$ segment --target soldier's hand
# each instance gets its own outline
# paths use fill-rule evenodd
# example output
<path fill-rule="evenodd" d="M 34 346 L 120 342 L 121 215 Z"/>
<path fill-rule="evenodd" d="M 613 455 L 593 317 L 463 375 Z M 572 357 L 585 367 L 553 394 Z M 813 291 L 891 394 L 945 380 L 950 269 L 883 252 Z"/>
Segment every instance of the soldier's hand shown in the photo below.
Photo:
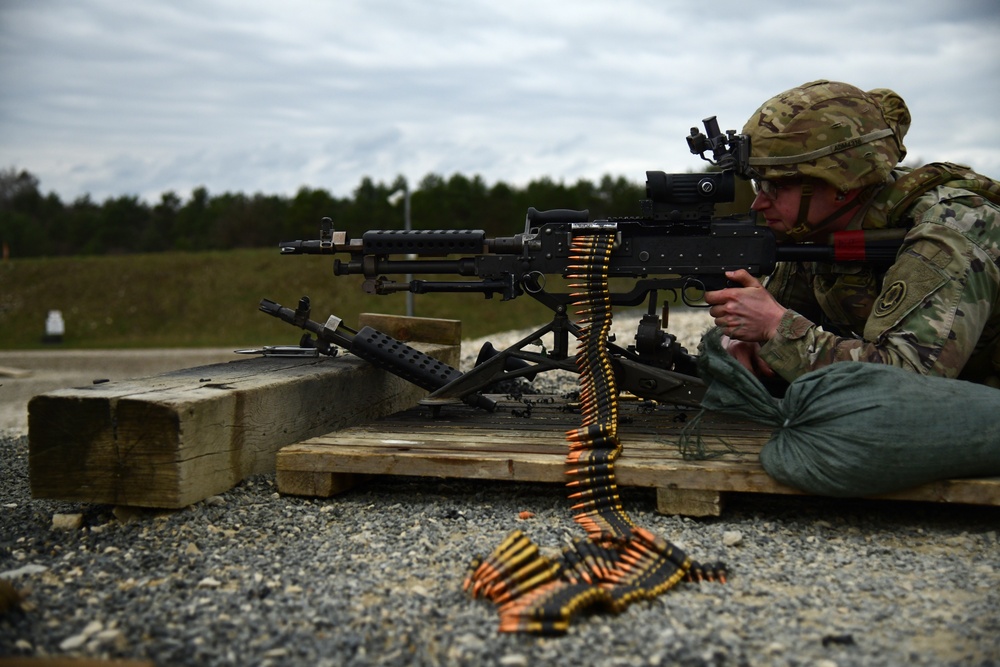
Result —
<path fill-rule="evenodd" d="M 774 377 L 777 373 L 760 357 L 760 344 L 735 340 L 723 335 L 720 340 L 723 347 L 740 364 L 758 377 Z"/>
<path fill-rule="evenodd" d="M 763 343 L 774 337 L 781 319 L 786 309 L 778 303 L 756 278 L 743 269 L 726 272 L 727 278 L 738 286 L 705 293 L 704 299 L 710 306 L 709 312 L 714 319 L 716 325 L 723 329 L 724 334 L 735 340 L 754 343 Z"/>

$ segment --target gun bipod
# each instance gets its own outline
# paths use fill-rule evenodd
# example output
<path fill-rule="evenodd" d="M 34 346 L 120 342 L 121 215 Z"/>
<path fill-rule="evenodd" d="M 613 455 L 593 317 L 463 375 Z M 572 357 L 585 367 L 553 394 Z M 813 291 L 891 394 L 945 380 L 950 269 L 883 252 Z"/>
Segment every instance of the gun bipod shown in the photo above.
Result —
<path fill-rule="evenodd" d="M 470 395 L 486 392 L 489 387 L 501 381 L 524 377 L 530 381 L 535 375 L 552 370 L 562 370 L 580 373 L 576 353 L 570 356 L 568 340 L 570 333 L 578 340 L 582 329 L 567 317 L 564 310 L 558 309 L 552 321 L 502 350 L 495 350 L 489 342 L 485 343 L 473 368 L 459 375 L 421 401 L 421 404 L 436 408 L 465 400 Z M 617 383 L 621 390 L 642 398 L 681 405 L 698 407 L 706 387 L 701 378 L 656 364 L 653 358 L 641 356 L 632 349 L 626 349 L 609 342 L 608 348 Z M 536 343 L 547 333 L 553 333 L 554 341 L 552 350 L 540 353 L 526 351 L 525 347 Z M 686 366 L 691 367 L 693 362 L 688 357 Z M 670 352 L 669 358 L 674 359 L 675 352 Z"/>
<path fill-rule="evenodd" d="M 475 366 L 425 398 L 420 404 L 431 406 L 438 406 L 462 400 L 469 394 L 482 391 L 489 386 L 499 381 L 521 377 L 534 376 L 538 373 L 559 369 L 578 373 L 575 356 L 570 357 L 568 343 L 570 333 L 579 338 L 580 328 L 567 317 L 564 309 L 558 309 L 550 322 L 503 350 L 495 351 L 489 341 L 484 345 Z M 547 333 L 552 333 L 554 338 L 553 349 L 547 353 L 535 353 L 524 350 L 526 346 L 537 343 Z"/>

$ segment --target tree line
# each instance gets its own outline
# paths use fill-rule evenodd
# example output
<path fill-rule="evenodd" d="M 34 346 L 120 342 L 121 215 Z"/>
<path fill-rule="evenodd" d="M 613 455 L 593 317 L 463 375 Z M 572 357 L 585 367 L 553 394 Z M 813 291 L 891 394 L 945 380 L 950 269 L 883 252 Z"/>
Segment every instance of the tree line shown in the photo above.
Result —
<path fill-rule="evenodd" d="M 303 187 L 293 196 L 233 193 L 211 194 L 203 187 L 195 188 L 187 200 L 168 190 L 153 205 L 132 195 L 109 198 L 98 204 L 86 195 L 66 204 L 55 193 L 42 194 L 37 177 L 26 171 L 13 168 L 0 170 L 0 240 L 6 257 L 32 257 L 209 250 L 274 246 L 281 241 L 316 237 L 322 217 L 333 218 L 335 228 L 353 237 L 369 229 L 400 229 L 404 225 L 403 201 L 389 198 L 407 183 L 401 175 L 388 184 L 364 177 L 350 197 L 339 198 L 322 189 Z M 541 210 L 552 208 L 590 209 L 591 219 L 612 215 L 638 215 L 638 201 L 645 196 L 645 184 L 631 182 L 622 177 L 605 176 L 598 182 L 582 179 L 570 185 L 542 177 L 520 188 L 500 182 L 488 186 L 478 174 L 471 178 L 458 174 L 447 177 L 429 173 L 411 190 L 411 221 L 414 229 L 451 228 L 484 229 L 488 236 L 509 236 L 523 230 L 524 215 L 530 205 Z"/>

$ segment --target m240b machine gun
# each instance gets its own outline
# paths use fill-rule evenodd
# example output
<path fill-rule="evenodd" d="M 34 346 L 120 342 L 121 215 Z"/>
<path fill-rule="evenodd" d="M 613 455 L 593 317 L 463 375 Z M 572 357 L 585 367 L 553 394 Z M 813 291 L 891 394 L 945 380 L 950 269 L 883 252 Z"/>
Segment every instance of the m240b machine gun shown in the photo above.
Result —
<path fill-rule="evenodd" d="M 324 325 L 309 319 L 309 298 L 303 297 L 295 311 L 265 299 L 259 304 L 262 311 L 315 334 L 322 352 L 335 344 L 432 392 L 425 402 L 434 405 L 462 400 L 490 410 L 494 405 L 481 392 L 500 379 L 527 377 L 552 369 L 577 370 L 568 342 L 580 329 L 566 314 L 573 294 L 548 287 L 551 278 L 571 274 L 571 241 L 574 236 L 599 232 L 615 235 L 608 273 L 609 279 L 625 279 L 626 287 L 608 295 L 612 306 L 647 306 L 632 344 L 622 348 L 608 341 L 619 387 L 644 398 L 683 404 L 697 404 L 705 387 L 696 376 L 695 360 L 665 329 L 665 314 L 657 315 L 659 291 L 676 293 L 686 305 L 696 305 L 703 292 L 726 287 L 725 272 L 743 268 L 755 276 L 768 275 L 779 261 L 858 261 L 891 264 L 899 245 L 899 239 L 871 239 L 854 232 L 842 232 L 828 244 L 779 245 L 770 229 L 756 224 L 754 216 L 715 218 L 715 204 L 735 201 L 735 177 L 750 178 L 748 137 L 729 131 L 723 135 L 714 117 L 704 120 L 705 134 L 693 127 L 687 139 L 691 151 L 719 168 L 716 172 L 678 174 L 646 171 L 646 194 L 637 216 L 590 220 L 588 210 L 528 210 L 523 232 L 507 237 L 488 238 L 484 231 L 471 229 L 371 230 L 351 239 L 328 218 L 322 220 L 319 239 L 280 243 L 281 254 L 334 254 L 334 275 L 363 275 L 365 291 L 372 294 L 453 292 L 478 293 L 508 301 L 527 294 L 553 311 L 552 321 L 503 351 L 485 346 L 475 367 L 464 374 L 368 327 L 355 333 L 333 316 Z M 546 333 L 553 333 L 553 348 L 540 354 L 525 349 Z M 455 275 L 456 280 L 413 279 L 415 275 Z M 392 280 L 388 276 L 407 276 L 407 280 Z"/>

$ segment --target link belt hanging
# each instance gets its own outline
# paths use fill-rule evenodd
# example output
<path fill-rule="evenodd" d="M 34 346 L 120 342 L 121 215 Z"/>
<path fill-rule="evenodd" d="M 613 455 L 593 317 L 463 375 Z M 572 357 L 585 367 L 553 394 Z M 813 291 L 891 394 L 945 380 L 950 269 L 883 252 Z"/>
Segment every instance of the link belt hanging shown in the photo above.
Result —
<path fill-rule="evenodd" d="M 588 534 L 565 548 L 558 559 L 548 558 L 519 530 L 512 532 L 489 556 L 473 558 L 463 588 L 474 597 L 490 599 L 498 606 L 501 631 L 553 635 L 566 633 L 573 616 L 579 612 L 605 610 L 618 613 L 635 600 L 657 597 L 683 580 L 725 582 L 726 568 L 720 563 L 707 567 L 693 561 L 674 544 L 634 524 L 621 505 L 613 466 L 622 449 L 618 436 L 618 393 L 607 345 L 612 319 L 608 271 L 615 235 L 613 230 L 597 230 L 592 234 L 573 237 L 568 277 L 573 281 L 573 302 L 582 327 L 577 358 L 580 374 L 581 426 L 566 433 L 569 449 L 566 459 L 569 493 L 575 520 Z"/>

